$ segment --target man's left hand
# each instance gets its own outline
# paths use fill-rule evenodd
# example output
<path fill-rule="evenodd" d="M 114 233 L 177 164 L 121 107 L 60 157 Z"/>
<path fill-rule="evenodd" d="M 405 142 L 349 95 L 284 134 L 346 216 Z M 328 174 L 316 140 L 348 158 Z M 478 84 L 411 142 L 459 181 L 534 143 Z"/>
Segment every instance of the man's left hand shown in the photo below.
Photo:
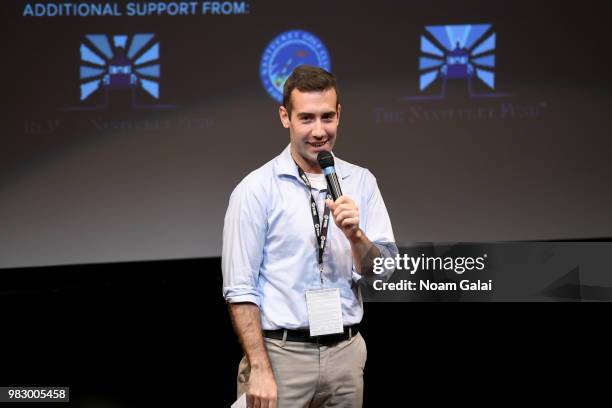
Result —
<path fill-rule="evenodd" d="M 326 204 L 330 209 L 336 225 L 342 230 L 349 241 L 357 240 L 362 232 L 359 227 L 359 210 L 354 201 L 347 196 L 341 196 L 334 202 L 329 199 L 326 200 Z"/>

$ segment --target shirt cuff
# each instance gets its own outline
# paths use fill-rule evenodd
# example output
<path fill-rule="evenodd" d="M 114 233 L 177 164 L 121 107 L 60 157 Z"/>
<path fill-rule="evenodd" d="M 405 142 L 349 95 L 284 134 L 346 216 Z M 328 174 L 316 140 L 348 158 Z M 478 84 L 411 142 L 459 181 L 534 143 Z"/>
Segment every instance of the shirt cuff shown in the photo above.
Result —
<path fill-rule="evenodd" d="M 363 282 L 368 282 L 373 279 L 381 279 L 387 281 L 395 271 L 395 262 L 393 267 L 389 268 L 385 267 L 385 262 L 382 262 L 383 271 L 379 272 L 375 272 L 374 274 L 365 277 L 357 273 L 354 264 L 352 270 L 352 278 L 354 282 L 358 282 L 365 278 L 367 280 Z M 379 249 L 381 259 L 391 258 L 395 258 L 398 253 L 397 246 L 393 243 L 378 243 L 374 242 L 373 244 Z"/>
<path fill-rule="evenodd" d="M 246 287 L 223 287 L 223 295 L 227 303 L 252 303 L 260 307 L 260 299 L 259 294 L 254 288 Z"/>

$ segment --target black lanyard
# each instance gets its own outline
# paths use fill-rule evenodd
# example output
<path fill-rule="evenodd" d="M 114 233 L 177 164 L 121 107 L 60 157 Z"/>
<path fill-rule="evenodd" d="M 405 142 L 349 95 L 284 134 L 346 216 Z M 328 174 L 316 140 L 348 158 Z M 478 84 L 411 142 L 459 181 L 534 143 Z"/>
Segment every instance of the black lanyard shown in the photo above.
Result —
<path fill-rule="evenodd" d="M 317 204 L 312 194 L 312 188 L 311 184 L 303 170 L 298 166 L 298 171 L 301 178 L 309 189 L 311 205 L 311 213 L 316 237 L 318 245 L 318 262 L 321 275 L 321 283 L 323 283 L 323 257 L 325 249 L 328 231 L 330 211 L 331 212 L 329 207 L 325 206 L 322 223 L 319 216 Z M 332 199 L 331 193 L 328 191 L 325 199 Z"/>

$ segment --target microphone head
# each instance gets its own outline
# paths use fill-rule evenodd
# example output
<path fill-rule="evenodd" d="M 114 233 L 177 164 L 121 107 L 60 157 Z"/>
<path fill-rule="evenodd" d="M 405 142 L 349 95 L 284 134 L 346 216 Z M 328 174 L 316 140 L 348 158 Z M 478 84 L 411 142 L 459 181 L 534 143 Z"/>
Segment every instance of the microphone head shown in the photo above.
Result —
<path fill-rule="evenodd" d="M 323 169 L 334 166 L 334 158 L 332 154 L 328 151 L 322 151 L 318 153 L 317 160 L 321 168 Z"/>

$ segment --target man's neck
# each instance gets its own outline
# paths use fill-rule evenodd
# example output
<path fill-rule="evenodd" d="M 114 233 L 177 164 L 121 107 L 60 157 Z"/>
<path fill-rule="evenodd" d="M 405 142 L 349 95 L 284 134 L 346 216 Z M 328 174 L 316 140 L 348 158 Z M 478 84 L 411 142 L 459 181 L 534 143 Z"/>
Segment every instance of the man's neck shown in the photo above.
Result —
<path fill-rule="evenodd" d="M 309 163 L 307 160 L 305 160 L 299 155 L 293 152 L 292 148 L 290 152 L 293 159 L 298 165 L 305 173 L 320 174 L 322 174 L 322 170 L 318 164 Z"/>

